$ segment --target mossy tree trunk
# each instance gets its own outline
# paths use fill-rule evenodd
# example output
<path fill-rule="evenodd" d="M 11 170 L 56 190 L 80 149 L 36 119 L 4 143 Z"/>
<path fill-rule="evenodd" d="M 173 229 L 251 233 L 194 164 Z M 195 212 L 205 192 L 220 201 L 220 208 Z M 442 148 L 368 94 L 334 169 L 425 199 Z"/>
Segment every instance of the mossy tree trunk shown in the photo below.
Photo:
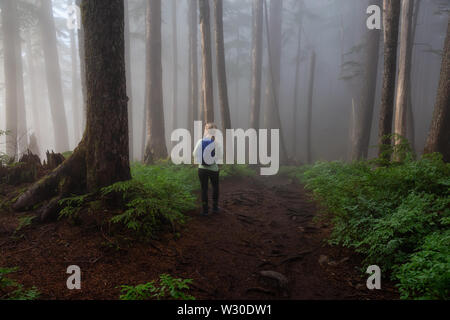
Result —
<path fill-rule="evenodd" d="M 87 96 L 87 119 L 86 128 L 83 139 L 70 157 L 48 175 L 36 183 L 20 197 L 14 206 L 14 210 L 25 210 L 41 202 L 52 198 L 51 202 L 44 208 L 43 215 L 57 208 L 59 198 L 74 193 L 95 192 L 100 188 L 121 181 L 130 179 L 127 106 L 124 36 L 124 5 L 122 0 L 111 0 L 106 2 L 101 0 L 84 0 L 81 7 L 85 32 L 86 74 Z"/>

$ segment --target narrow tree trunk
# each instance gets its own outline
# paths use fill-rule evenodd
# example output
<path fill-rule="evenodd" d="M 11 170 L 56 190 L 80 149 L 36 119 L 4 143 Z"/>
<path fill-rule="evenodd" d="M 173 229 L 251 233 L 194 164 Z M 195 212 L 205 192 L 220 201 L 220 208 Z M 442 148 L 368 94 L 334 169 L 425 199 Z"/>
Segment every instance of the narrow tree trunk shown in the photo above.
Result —
<path fill-rule="evenodd" d="M 204 120 L 207 122 L 214 122 L 214 107 L 213 84 L 212 64 L 211 43 L 210 11 L 209 0 L 199 0 L 200 16 L 200 28 L 202 36 L 202 61 L 203 69 L 202 86 L 203 90 L 204 112 Z"/>
<path fill-rule="evenodd" d="M 252 39 L 252 88 L 250 112 L 250 128 L 259 129 L 260 125 L 261 95 L 262 66 L 263 56 L 262 48 L 263 44 L 263 0 L 253 0 L 253 8 Z"/>
<path fill-rule="evenodd" d="M 147 139 L 144 160 L 145 164 L 151 164 L 158 160 L 167 158 L 167 150 L 165 136 L 162 77 L 162 61 L 161 57 L 162 49 L 161 26 L 161 0 L 150 0 L 147 7 L 147 15 L 146 66 L 146 100 L 145 104 L 147 109 Z"/>
<path fill-rule="evenodd" d="M 82 93 L 82 110 L 83 110 L 81 118 L 81 131 L 83 132 L 86 126 L 87 106 L 87 91 L 86 82 L 85 59 L 84 36 L 84 27 L 81 20 L 79 21 L 80 25 L 77 33 L 78 37 L 78 46 L 80 66 L 81 91 Z M 77 6 L 81 7 L 82 0 L 76 0 Z"/>
<path fill-rule="evenodd" d="M 72 102 L 73 122 L 73 129 L 75 144 L 78 144 L 81 139 L 81 132 L 79 96 L 78 70 L 77 52 L 77 48 L 75 34 L 74 30 L 70 30 L 71 59 L 72 65 L 72 80 L 71 78 L 72 86 L 72 99 L 71 104 Z"/>
<path fill-rule="evenodd" d="M 18 152 L 17 139 L 17 116 L 18 112 L 17 85 L 17 62 L 15 50 L 16 46 L 15 43 L 16 39 L 15 35 L 18 31 L 15 18 L 13 13 L 17 11 L 17 3 L 14 1 L 1 1 L 1 7 L 3 34 L 4 74 L 5 72 L 5 95 L 6 117 L 6 129 L 8 132 L 6 139 L 6 154 L 11 158 L 15 158 Z"/>
<path fill-rule="evenodd" d="M 133 109 L 132 86 L 131 61 L 131 52 L 130 33 L 129 10 L 128 8 L 129 0 L 124 0 L 125 19 L 124 23 L 125 37 L 125 57 L 126 69 L 127 85 L 128 107 L 128 121 L 129 137 L 130 159 L 134 161 L 134 136 L 133 113 Z"/>
<path fill-rule="evenodd" d="M 42 219 L 58 210 L 58 204 L 60 197 L 77 192 L 92 192 L 116 182 L 130 179 L 127 108 L 124 36 L 124 6 L 122 0 L 110 0 L 106 2 L 97 0 L 84 0 L 82 7 L 83 22 L 85 27 L 85 39 L 87 94 L 87 125 L 83 139 L 75 150 L 73 155 L 47 176 L 42 179 L 21 195 L 14 205 L 14 210 L 23 210 L 31 207 L 47 199 L 54 198 L 44 208 L 40 215 Z"/>
<path fill-rule="evenodd" d="M 373 112 L 375 101 L 375 97 L 377 82 L 378 65 L 380 34 L 380 30 L 368 30 L 365 39 L 365 56 L 363 82 L 364 80 L 361 96 L 361 100 L 356 111 L 355 134 L 352 147 L 352 153 L 351 160 L 357 160 L 366 159 L 368 155 L 369 144 L 370 140 L 373 116 Z M 381 6 L 381 0 L 377 0 L 374 5 Z"/>
<path fill-rule="evenodd" d="M 267 33 L 269 68 L 266 91 L 266 100 L 265 125 L 267 129 L 280 129 L 280 159 L 281 163 L 287 162 L 287 156 L 281 123 L 279 109 L 279 99 L 281 75 L 282 21 L 283 0 L 270 1 L 270 25 L 269 22 L 267 6 L 267 2 L 265 2 L 265 10 Z"/>
<path fill-rule="evenodd" d="M 424 153 L 440 152 L 443 156 L 444 162 L 450 162 L 450 89 L 450 19 L 449 19 L 446 38 L 444 46 L 440 78 L 435 107 L 432 121 L 426 144 Z"/>
<path fill-rule="evenodd" d="M 308 102 L 307 114 L 306 119 L 307 119 L 306 128 L 306 142 L 307 162 L 308 164 L 312 163 L 312 131 L 311 133 L 312 127 L 312 114 L 313 102 L 314 86 L 315 76 L 316 56 L 315 52 L 312 52 L 310 66 L 310 77 L 309 81 Z"/>
<path fill-rule="evenodd" d="M 411 60 L 411 56 L 407 50 L 411 48 L 412 34 L 412 19 L 414 6 L 414 0 L 402 0 L 400 41 L 399 58 L 399 68 L 397 88 L 395 110 L 395 134 L 407 138 L 407 120 L 408 98 L 410 88 Z M 394 139 L 396 146 L 402 142 L 399 138 Z"/>
<path fill-rule="evenodd" d="M 200 120 L 198 113 L 199 106 L 199 102 L 198 69 L 198 30 L 197 23 L 198 15 L 197 11 L 198 11 L 197 1 L 189 0 L 189 18 L 188 16 L 189 23 L 189 77 L 188 81 L 189 87 L 189 122 L 187 128 L 190 128 L 192 134 L 193 132 L 193 124 L 195 120 Z"/>
<path fill-rule="evenodd" d="M 391 140 L 388 136 L 392 134 L 392 125 L 394 105 L 397 58 L 397 46 L 399 26 L 400 6 L 400 1 L 392 0 L 384 0 L 384 66 L 383 83 L 381 103 L 379 125 L 379 156 L 388 159 L 388 154 L 385 152 L 390 148 Z"/>
<path fill-rule="evenodd" d="M 216 55 L 218 78 L 219 99 L 222 122 L 222 128 L 224 133 L 226 129 L 231 129 L 231 122 L 228 97 L 227 79 L 225 61 L 224 35 L 223 30 L 223 0 L 214 0 L 215 29 Z"/>
<path fill-rule="evenodd" d="M 69 144 L 68 130 L 64 104 L 61 76 L 57 46 L 56 31 L 51 0 L 42 0 L 40 12 L 41 16 L 40 22 L 46 71 L 49 99 L 53 121 L 55 144 L 55 151 L 60 152 L 68 151 L 70 149 Z"/>
<path fill-rule="evenodd" d="M 29 34 L 27 38 L 26 47 L 26 53 L 28 72 L 29 76 L 28 77 L 31 94 L 31 99 L 30 103 L 32 111 L 33 119 L 34 119 L 33 123 L 33 127 L 36 140 L 39 142 L 41 141 L 41 129 L 40 131 L 41 123 L 41 113 L 39 109 L 39 105 L 40 97 L 38 93 L 36 74 L 36 68 L 35 66 L 33 48 L 31 40 L 31 34 Z"/>
<path fill-rule="evenodd" d="M 18 133 L 18 154 L 21 155 L 27 151 L 28 145 L 28 138 L 27 117 L 26 108 L 24 87 L 23 72 L 22 49 L 22 42 L 20 34 L 20 28 L 19 23 L 20 19 L 16 12 L 12 12 L 15 16 L 16 23 L 15 42 L 16 56 L 17 78 L 17 91 L 18 113 L 18 123 L 17 127 Z"/>
<path fill-rule="evenodd" d="M 299 89 L 300 75 L 301 53 L 301 39 L 302 27 L 302 23 L 300 20 L 299 24 L 298 35 L 298 41 L 297 48 L 295 76 L 293 107 L 292 129 L 293 134 L 292 143 L 292 159 L 296 160 L 297 154 L 297 144 L 298 132 L 297 127 L 298 127 L 297 123 L 298 111 L 300 107 L 299 104 L 299 92 L 298 94 Z"/>
<path fill-rule="evenodd" d="M 173 106 L 172 113 L 172 128 L 174 131 L 177 127 L 177 115 L 178 93 L 178 43 L 177 20 L 177 0 L 172 0 L 172 32 L 173 30 L 172 39 L 173 61 L 173 94 L 172 99 L 173 97 L 172 106 Z"/>

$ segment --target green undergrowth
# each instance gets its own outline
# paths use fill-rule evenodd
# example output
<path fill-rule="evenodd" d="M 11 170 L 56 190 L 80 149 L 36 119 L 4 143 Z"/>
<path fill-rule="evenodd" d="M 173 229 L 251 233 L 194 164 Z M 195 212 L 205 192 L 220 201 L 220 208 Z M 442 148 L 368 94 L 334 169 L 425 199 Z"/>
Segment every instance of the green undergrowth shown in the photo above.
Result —
<path fill-rule="evenodd" d="M 349 163 L 337 162 L 319 162 L 314 165 L 300 168 L 285 168 L 284 173 L 294 178 L 300 179 L 326 209 L 325 216 L 332 220 L 334 227 L 329 243 L 349 247 L 364 255 L 366 265 L 379 265 L 384 272 L 388 272 L 397 284 L 402 299 L 449 299 L 450 290 L 450 165 L 443 162 L 440 154 L 426 155 L 421 160 L 415 160 L 406 154 L 404 161 L 385 163 L 382 167 L 378 160 Z"/>
<path fill-rule="evenodd" d="M 187 293 L 190 290 L 189 285 L 194 281 L 191 279 L 184 279 L 174 278 L 167 274 L 161 274 L 158 282 L 154 281 L 144 284 L 133 286 L 124 285 L 120 287 L 121 291 L 120 300 L 195 300 L 195 298 Z"/>
<path fill-rule="evenodd" d="M 7 277 L 18 270 L 17 268 L 0 268 L 0 300 L 34 300 L 38 298 L 39 294 L 38 290 L 34 287 L 30 289 L 25 289 L 23 285 L 18 283 L 14 280 Z"/>
<path fill-rule="evenodd" d="M 111 218 L 111 222 L 115 225 L 123 226 L 139 238 L 150 238 L 165 226 L 171 226 L 173 231 L 177 225 L 182 225 L 185 221 L 185 213 L 197 208 L 197 196 L 195 192 L 200 186 L 196 166 L 174 165 L 169 162 L 162 162 L 155 165 L 148 166 L 136 163 L 131 166 L 132 180 L 117 183 L 101 189 L 98 197 L 91 194 L 71 197 L 60 200 L 59 204 L 62 208 L 60 212 L 60 218 L 76 218 L 88 206 L 92 209 L 93 199 L 95 199 L 95 206 L 99 207 L 98 198 L 102 200 L 104 205 L 120 212 Z M 256 171 L 246 166 L 221 166 L 221 178 L 228 178 L 234 176 L 251 176 Z"/>

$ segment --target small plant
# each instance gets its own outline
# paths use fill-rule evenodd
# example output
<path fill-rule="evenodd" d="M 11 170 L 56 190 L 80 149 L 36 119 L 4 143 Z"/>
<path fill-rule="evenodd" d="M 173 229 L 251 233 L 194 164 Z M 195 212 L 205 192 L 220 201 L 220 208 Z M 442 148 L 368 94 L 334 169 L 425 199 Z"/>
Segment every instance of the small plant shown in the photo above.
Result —
<path fill-rule="evenodd" d="M 62 208 L 59 213 L 59 219 L 66 218 L 72 219 L 77 218 L 79 213 L 83 207 L 86 202 L 87 198 L 91 195 L 89 194 L 85 194 L 87 195 L 75 196 L 69 198 L 65 198 L 59 201 L 58 203 Z"/>
<path fill-rule="evenodd" d="M 194 280 L 190 279 L 178 279 L 166 274 L 160 275 L 159 283 L 152 281 L 148 283 L 135 286 L 130 286 L 124 285 L 120 287 L 122 295 L 120 295 L 120 300 L 149 300 L 153 299 L 160 300 L 195 300 L 194 297 L 186 293 L 189 289 L 189 285 Z"/>
<path fill-rule="evenodd" d="M 19 218 L 19 224 L 17 228 L 16 228 L 14 233 L 16 234 L 28 226 L 30 226 L 35 218 L 37 217 L 33 216 L 24 216 Z"/>
<path fill-rule="evenodd" d="M 0 300 L 34 300 L 38 298 L 39 294 L 38 290 L 34 287 L 30 289 L 25 289 L 22 285 L 11 279 L 6 276 L 17 271 L 17 268 L 0 268 Z"/>

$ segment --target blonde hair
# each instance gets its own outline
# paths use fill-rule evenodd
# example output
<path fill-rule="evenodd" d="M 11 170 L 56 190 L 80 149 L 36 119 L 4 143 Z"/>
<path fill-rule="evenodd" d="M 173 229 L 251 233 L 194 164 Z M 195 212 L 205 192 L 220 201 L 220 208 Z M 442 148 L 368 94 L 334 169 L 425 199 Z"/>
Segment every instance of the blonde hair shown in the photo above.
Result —
<path fill-rule="evenodd" d="M 214 130 L 218 129 L 217 125 L 214 123 L 207 123 L 205 126 L 204 136 L 210 135 L 212 136 L 211 130 L 213 130 L 214 128 Z M 213 136 L 212 138 L 214 138 Z"/>

